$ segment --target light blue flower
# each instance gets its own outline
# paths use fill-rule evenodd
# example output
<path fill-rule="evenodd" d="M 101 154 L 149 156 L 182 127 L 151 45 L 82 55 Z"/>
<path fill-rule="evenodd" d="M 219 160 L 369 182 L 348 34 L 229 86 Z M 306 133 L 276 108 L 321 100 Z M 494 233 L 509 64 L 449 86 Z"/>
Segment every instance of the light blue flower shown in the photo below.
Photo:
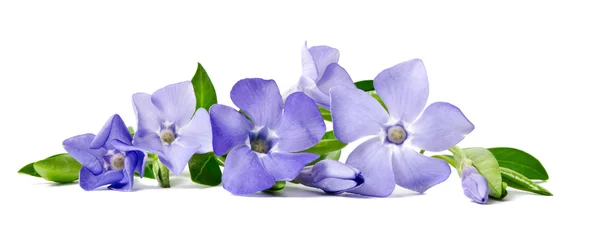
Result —
<path fill-rule="evenodd" d="M 345 192 L 350 191 L 359 187 L 364 183 L 364 179 L 359 170 L 335 160 L 321 160 L 313 166 L 305 167 L 300 173 L 296 179 L 299 182 L 304 185 L 321 189 L 327 193 L 334 194 L 339 194 Z"/>
<path fill-rule="evenodd" d="M 424 109 L 428 99 L 429 85 L 425 68 L 421 60 L 415 59 L 397 65 L 381 72 L 374 80 L 374 88 L 388 108 L 389 113 L 373 98 L 367 93 L 356 88 L 336 87 L 331 90 L 331 112 L 335 136 L 342 142 L 349 143 L 364 137 L 372 137 L 359 146 L 350 154 L 346 163 L 360 170 L 365 179 L 364 185 L 351 191 L 359 194 L 382 197 L 389 196 L 395 188 L 395 184 L 422 193 L 431 187 L 446 180 L 450 173 L 450 166 L 441 160 L 428 157 L 419 153 L 418 150 L 423 149 L 429 151 L 443 151 L 455 145 L 474 129 L 473 125 L 458 108 L 448 103 L 436 102 Z"/>
<path fill-rule="evenodd" d="M 242 113 L 230 107 L 217 104 L 210 107 L 210 114 L 213 130 L 213 146 L 215 155 L 227 155 L 222 178 L 223 188 L 235 194 L 250 194 L 270 188 L 278 181 L 289 181 L 294 179 L 305 165 L 315 160 L 319 155 L 299 152 L 309 148 L 319 142 L 325 132 L 325 125 L 315 102 L 303 93 L 299 92 L 290 95 L 287 99 L 284 106 L 277 84 L 272 80 L 267 80 L 254 78 L 240 80 L 233 87 L 231 91 L 231 99 L 250 119 L 246 118 Z"/>
<path fill-rule="evenodd" d="M 303 92 L 313 99 L 319 105 L 329 110 L 330 104 L 330 98 L 329 94 L 332 87 L 338 86 L 355 87 L 354 83 L 345 69 L 338 64 L 340 54 L 337 49 L 327 46 L 314 46 L 309 49 L 305 43 L 302 50 L 302 75 L 298 82 L 290 92 Z"/>
<path fill-rule="evenodd" d="M 63 142 L 63 146 L 70 155 L 82 165 L 79 177 L 79 184 L 85 190 L 92 190 L 102 186 L 109 185 L 108 188 L 117 190 L 126 191 L 132 190 L 133 182 L 134 172 L 138 172 L 142 177 L 144 169 L 145 153 L 132 146 L 132 138 L 127 128 L 119 115 L 113 115 L 106 123 L 98 135 L 90 134 L 84 134 L 67 139 Z"/>
<path fill-rule="evenodd" d="M 196 99 L 191 82 L 187 81 L 170 85 L 158 90 L 151 95 L 144 93 L 133 94 L 133 104 L 138 120 L 138 127 L 133 140 L 134 145 L 147 151 L 158 155 L 161 162 L 174 174 L 178 175 L 184 170 L 187 163 L 194 153 L 204 153 L 212 151 L 212 136 L 210 119 L 206 110 L 202 108 L 196 110 Z"/>

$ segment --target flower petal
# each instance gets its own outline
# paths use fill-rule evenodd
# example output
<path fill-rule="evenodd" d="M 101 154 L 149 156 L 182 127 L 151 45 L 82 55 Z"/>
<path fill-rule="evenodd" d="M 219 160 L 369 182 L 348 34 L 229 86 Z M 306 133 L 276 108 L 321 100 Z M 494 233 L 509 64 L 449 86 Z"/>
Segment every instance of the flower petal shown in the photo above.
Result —
<path fill-rule="evenodd" d="M 330 105 L 330 99 L 329 95 L 323 92 L 313 81 L 309 79 L 305 76 L 302 76 L 298 84 L 298 88 L 308 96 L 314 100 L 318 105 L 326 108 L 329 109 Z"/>
<path fill-rule="evenodd" d="M 181 143 L 177 140 L 171 144 L 163 146 L 164 156 L 159 154 L 159 158 L 164 165 L 175 175 L 179 175 L 182 173 L 191 157 L 197 152 L 198 148 L 196 145 L 191 147 Z"/>
<path fill-rule="evenodd" d="M 116 115 L 111 116 L 104 126 L 91 143 L 89 148 L 97 149 L 105 146 L 112 147 L 111 143 L 106 143 L 115 140 L 128 144 L 131 144 L 132 138 L 126 126 L 121 117 L 117 113 Z"/>
<path fill-rule="evenodd" d="M 238 146 L 231 150 L 226 160 L 222 178 L 223 187 L 230 192 L 234 194 L 249 194 L 268 189 L 275 184 L 275 179 L 267 172 L 258 156 L 255 152 L 251 151 L 249 147 L 245 146 Z"/>
<path fill-rule="evenodd" d="M 364 178 L 364 185 L 350 191 L 349 192 L 363 195 L 379 197 L 387 197 L 394 191 L 395 187 L 394 176 L 392 170 L 391 155 L 390 148 L 383 143 L 380 138 L 372 138 L 358 146 L 348 157 L 346 164 L 359 170 Z"/>
<path fill-rule="evenodd" d="M 230 95 L 234 104 L 251 117 L 255 127 L 260 127 L 265 126 L 274 130 L 278 125 L 282 115 L 283 104 L 281 95 L 277 85 L 274 80 L 267 80 L 256 78 L 249 78 L 238 81 L 232 88 Z"/>
<path fill-rule="evenodd" d="M 339 86 L 332 89 L 330 93 L 331 97 L 331 112 L 335 136 L 341 141 L 345 143 L 349 143 L 356 140 L 369 135 L 376 135 L 382 132 L 382 125 L 388 121 L 388 115 L 382 106 L 372 97 L 367 93 L 355 88 L 348 88 Z"/>
<path fill-rule="evenodd" d="M 307 46 L 307 42 L 305 42 L 304 47 L 303 45 L 301 53 L 302 61 L 302 74 L 303 76 L 308 78 L 314 82 L 318 79 L 318 71 L 316 63 Z"/>
<path fill-rule="evenodd" d="M 89 191 L 98 188 L 98 187 L 116 183 L 124 178 L 123 172 L 116 170 L 107 171 L 98 175 L 94 175 L 88 168 L 82 167 L 80 171 L 79 178 L 79 183 L 82 189 Z"/>
<path fill-rule="evenodd" d="M 226 154 L 229 150 L 238 145 L 243 145 L 249 138 L 249 134 L 253 127 L 251 123 L 244 115 L 232 108 L 224 105 L 216 104 L 210 107 L 210 117 L 212 129 L 214 153 L 219 156 Z"/>
<path fill-rule="evenodd" d="M 149 133 L 155 133 L 161 130 L 161 124 L 162 116 L 161 111 L 156 108 L 151 99 L 151 95 L 144 93 L 137 93 L 132 96 L 134 111 L 136 115 L 138 121 L 138 125 L 136 133 L 134 138 L 140 133 L 146 134 Z"/>
<path fill-rule="evenodd" d="M 88 168 L 91 173 L 95 175 L 101 174 L 104 170 L 104 161 L 103 157 L 107 154 L 107 150 L 103 148 L 95 149 L 90 149 L 90 145 L 96 136 L 92 134 L 84 134 L 73 137 L 67 139 L 63 141 L 63 146 L 66 151 L 85 168 Z"/>
<path fill-rule="evenodd" d="M 143 130 L 137 130 L 134 136 L 133 143 L 134 147 L 138 148 L 144 151 L 156 154 L 164 157 L 163 144 L 158 134 L 152 132 L 148 133 Z"/>
<path fill-rule="evenodd" d="M 275 133 L 279 139 L 278 147 L 281 151 L 288 152 L 298 152 L 309 148 L 318 143 L 325 133 L 326 127 L 321 115 L 314 101 L 305 94 L 300 91 L 289 96 L 286 101 L 283 116 L 280 124 Z"/>
<path fill-rule="evenodd" d="M 292 153 L 272 152 L 261 158 L 265 168 L 276 181 L 290 181 L 294 179 L 299 173 L 305 165 L 317 159 L 319 155 L 307 153 Z"/>
<path fill-rule="evenodd" d="M 451 104 L 443 102 L 436 102 L 427 107 L 419 119 L 414 123 L 410 125 L 408 129 L 410 134 L 412 135 L 411 144 L 428 151 L 441 151 L 446 150 L 463 140 L 465 136 L 474 130 L 474 126 L 464 115 L 459 108 Z"/>
<path fill-rule="evenodd" d="M 429 93 L 429 85 L 426 71 L 423 62 L 419 59 L 415 59 L 398 64 L 390 68 L 386 69 L 376 76 L 374 80 L 374 88 L 386 105 L 392 118 L 409 123 L 415 120 L 422 111 L 426 104 Z"/>
<path fill-rule="evenodd" d="M 196 112 L 192 118 L 179 132 L 178 142 L 183 145 L 187 147 L 197 147 L 197 153 L 201 154 L 213 151 L 212 133 L 211 122 L 208 112 L 203 108 L 199 108 Z"/>
<path fill-rule="evenodd" d="M 428 189 L 446 180 L 450 174 L 450 168 L 448 164 L 442 160 L 429 157 L 421 154 L 409 148 L 403 147 L 397 147 L 393 152 L 392 162 L 394 175 L 396 183 L 397 184 L 403 187 L 420 193 L 424 193 Z"/>
<path fill-rule="evenodd" d="M 356 87 L 353 81 L 345 69 L 338 64 L 334 63 L 328 66 L 320 80 L 317 82 L 317 86 L 321 89 L 320 90 L 328 95 L 331 89 L 332 88 L 338 86 L 345 86 L 351 88 Z"/>
<path fill-rule="evenodd" d="M 339 60 L 340 54 L 338 50 L 334 48 L 327 46 L 314 46 L 309 49 L 309 51 L 317 68 L 317 72 L 318 78 L 314 81 L 318 82 L 323 76 L 328 66 L 333 63 L 337 63 Z"/>
<path fill-rule="evenodd" d="M 190 81 L 185 81 L 179 83 L 168 85 L 165 87 L 156 91 L 151 97 L 151 101 L 162 114 L 166 121 L 175 123 L 177 127 L 181 128 L 186 125 L 194 113 L 196 106 L 196 100 L 192 84 Z"/>

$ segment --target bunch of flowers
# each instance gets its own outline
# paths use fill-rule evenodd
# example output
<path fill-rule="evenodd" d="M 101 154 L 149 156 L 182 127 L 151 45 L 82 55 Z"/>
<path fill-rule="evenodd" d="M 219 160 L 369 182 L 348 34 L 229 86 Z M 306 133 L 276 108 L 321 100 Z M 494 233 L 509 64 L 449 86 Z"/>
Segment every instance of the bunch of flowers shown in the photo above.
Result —
<path fill-rule="evenodd" d="M 552 194 L 532 180 L 548 180 L 548 175 L 540 162 L 528 153 L 514 148 L 461 148 L 457 146 L 475 127 L 459 108 L 447 102 L 435 102 L 428 105 L 429 83 L 425 67 L 421 60 L 413 59 L 385 69 L 371 80 L 354 82 L 344 68 L 338 64 L 340 54 L 337 49 L 327 46 L 310 47 L 302 47 L 302 73 L 296 86 L 282 96 L 276 81 L 256 78 L 243 79 L 234 84 L 229 96 L 237 108 L 218 104 L 214 87 L 207 73 L 200 63 L 192 80 L 169 85 L 151 94 L 138 93 L 131 96 L 137 120 L 137 131 L 127 126 L 118 114 L 112 115 L 97 134 L 82 134 L 67 139 L 62 143 L 67 154 L 60 154 L 27 165 L 18 172 L 62 183 L 78 180 L 82 189 L 91 190 L 104 186 L 114 190 L 131 191 L 134 185 L 134 176 L 156 179 L 161 187 L 170 187 L 169 174 L 180 175 L 188 165 L 192 182 L 212 186 L 221 185 L 236 196 L 264 191 L 281 192 L 288 181 L 320 189 L 329 194 L 353 193 L 366 196 L 388 197 L 397 186 L 422 193 L 447 179 L 451 175 L 451 165 L 461 177 L 464 194 L 476 203 L 486 203 L 489 197 L 500 199 L 505 197 L 509 187 L 545 195 Z M 350 153 L 345 163 L 339 161 L 341 151 L 347 144 L 367 138 Z M 327 131 L 325 122 L 332 122 L 333 131 Z M 452 153 L 432 155 L 428 152 L 445 152 Z"/>

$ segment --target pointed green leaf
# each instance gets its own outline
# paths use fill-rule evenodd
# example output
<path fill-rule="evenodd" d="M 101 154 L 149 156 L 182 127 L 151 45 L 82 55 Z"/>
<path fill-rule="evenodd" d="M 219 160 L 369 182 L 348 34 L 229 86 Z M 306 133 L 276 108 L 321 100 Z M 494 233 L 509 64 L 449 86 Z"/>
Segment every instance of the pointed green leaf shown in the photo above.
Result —
<path fill-rule="evenodd" d="M 513 148 L 503 147 L 498 147 L 496 148 L 489 148 L 488 150 L 493 153 L 501 167 L 513 170 L 521 174 L 529 179 L 538 180 L 548 180 L 548 174 L 541 162 L 531 155 L 521 150 Z"/>
<path fill-rule="evenodd" d="M 80 170 L 82 165 L 79 163 L 68 154 L 59 154 L 50 157 L 46 159 L 36 162 L 33 165 L 34 170 L 43 178 L 50 181 L 61 183 L 69 183 L 74 181 L 78 179 Z"/>
<path fill-rule="evenodd" d="M 548 196 L 552 196 L 552 194 L 546 189 L 529 179 L 523 175 L 511 169 L 500 167 L 503 180 L 507 183 L 510 187 L 521 190 L 535 193 Z"/>
<path fill-rule="evenodd" d="M 330 121 L 331 123 L 332 119 L 330 111 L 324 108 L 319 106 L 318 108 L 322 116 L 325 121 Z"/>
<path fill-rule="evenodd" d="M 19 170 L 18 173 L 23 174 L 25 174 L 36 177 L 41 177 L 35 170 L 33 166 L 34 166 L 34 163 L 30 163 Z"/>
<path fill-rule="evenodd" d="M 484 148 L 467 148 L 462 150 L 468 159 L 472 161 L 473 166 L 487 179 L 490 189 L 490 195 L 497 198 L 501 197 L 503 193 L 502 188 L 502 178 L 499 165 L 493 154 L 488 150 Z"/>
<path fill-rule="evenodd" d="M 335 151 L 340 150 L 346 146 L 347 144 L 344 143 L 338 140 L 333 133 L 333 131 L 327 131 L 319 143 L 308 149 L 303 151 L 303 152 L 312 153 L 320 155 L 324 155 L 331 152 Z"/>
<path fill-rule="evenodd" d="M 133 137 L 135 133 L 135 129 L 134 131 L 133 127 L 129 126 L 127 128 L 131 136 Z"/>
<path fill-rule="evenodd" d="M 388 111 L 387 107 L 383 101 L 378 94 L 374 91 L 369 91 L 368 93 L 379 102 L 386 111 Z"/>
<path fill-rule="evenodd" d="M 450 165 L 455 168 L 457 167 L 456 160 L 455 162 L 454 156 L 450 155 L 433 155 L 432 158 L 435 158 L 443 160 Z"/>
<path fill-rule="evenodd" d="M 308 164 L 307 165 L 307 166 L 312 165 L 314 165 L 320 161 L 327 159 L 334 160 L 338 161 L 341 156 L 341 150 L 337 150 L 320 156 L 319 158 L 312 162 Z"/>
<path fill-rule="evenodd" d="M 355 82 L 356 87 L 366 92 L 369 91 L 373 91 L 374 89 L 373 80 L 365 80 L 361 81 Z"/>
<path fill-rule="evenodd" d="M 198 65 L 197 70 L 191 81 L 193 86 L 196 99 L 196 109 L 203 108 L 208 111 L 212 105 L 217 103 L 217 96 L 213 85 L 207 73 L 203 67 L 199 62 Z"/>
<path fill-rule="evenodd" d="M 211 186 L 218 186 L 221 182 L 222 173 L 218 162 L 215 155 L 211 152 L 212 153 L 201 154 L 197 154 L 193 155 L 188 164 L 190 172 L 190 176 L 192 181 L 199 184 Z"/>
<path fill-rule="evenodd" d="M 144 174 L 143 178 L 155 179 L 154 172 L 152 168 L 152 162 L 146 162 L 145 168 L 144 170 Z M 139 175 L 138 173 L 134 173 L 134 175 L 139 177 Z"/>

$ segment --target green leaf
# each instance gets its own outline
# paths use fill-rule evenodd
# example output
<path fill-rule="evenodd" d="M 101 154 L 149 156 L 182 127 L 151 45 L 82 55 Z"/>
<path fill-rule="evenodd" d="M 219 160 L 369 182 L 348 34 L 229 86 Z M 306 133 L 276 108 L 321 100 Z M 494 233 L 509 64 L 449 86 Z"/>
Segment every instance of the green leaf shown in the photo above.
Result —
<path fill-rule="evenodd" d="M 218 186 L 221 182 L 222 173 L 218 162 L 215 154 L 211 152 L 204 154 L 194 154 L 188 163 L 189 168 L 191 180 L 196 183 L 211 186 Z"/>
<path fill-rule="evenodd" d="M 145 168 L 144 170 L 144 174 L 143 178 L 155 179 L 154 173 L 152 167 L 152 162 L 146 162 Z M 139 175 L 138 173 L 134 173 L 134 175 L 139 177 Z"/>
<path fill-rule="evenodd" d="M 472 161 L 473 166 L 487 179 L 490 189 L 490 195 L 499 199 L 503 194 L 502 189 L 502 178 L 499 165 L 493 154 L 488 150 L 484 148 L 467 148 L 462 150 L 468 159 Z"/>
<path fill-rule="evenodd" d="M 165 188 L 170 188 L 170 185 L 169 172 L 168 168 L 157 159 L 153 159 L 152 163 L 152 167 L 153 173 L 160 187 Z"/>
<path fill-rule="evenodd" d="M 503 180 L 507 183 L 507 185 L 513 188 L 526 191 L 535 193 L 548 196 L 552 196 L 552 194 L 546 189 L 529 179 L 523 175 L 511 169 L 500 167 Z"/>
<path fill-rule="evenodd" d="M 43 178 L 50 181 L 61 183 L 69 183 L 74 181 L 78 179 L 80 170 L 82 165 L 79 163 L 68 154 L 58 154 L 45 159 L 34 163 L 33 167 L 36 173 L 37 173 Z"/>
<path fill-rule="evenodd" d="M 318 108 L 321 114 L 321 115 L 325 121 L 330 121 L 331 123 L 332 119 L 330 111 L 324 108 L 319 106 Z"/>
<path fill-rule="evenodd" d="M 503 182 L 502 183 L 502 195 L 500 197 L 496 197 L 490 196 L 489 197 L 495 200 L 503 200 L 508 194 L 507 187 L 507 183 Z"/>
<path fill-rule="evenodd" d="M 489 148 L 488 150 L 493 153 L 501 167 L 513 170 L 517 172 L 530 179 L 537 180 L 548 180 L 548 174 L 541 162 L 531 155 L 521 150 L 513 148 L 503 147 L 498 147 L 496 148 Z"/>
<path fill-rule="evenodd" d="M 217 96 L 213 85 L 207 73 L 203 67 L 199 62 L 198 65 L 197 70 L 191 81 L 193 86 L 196 99 L 196 109 L 203 108 L 208 111 L 212 105 L 217 103 Z"/>
<path fill-rule="evenodd" d="M 33 166 L 34 166 L 34 163 L 30 163 L 19 170 L 18 173 L 23 174 L 25 174 L 36 177 L 41 177 L 35 170 Z"/>
<path fill-rule="evenodd" d="M 285 188 L 286 184 L 286 182 L 284 181 L 276 181 L 276 182 L 272 187 L 268 189 L 263 191 L 264 192 L 271 193 L 275 193 L 279 192 Z"/>
<path fill-rule="evenodd" d="M 134 131 L 133 127 L 129 126 L 127 128 L 131 136 L 133 137 L 135 133 L 135 129 Z"/>
<path fill-rule="evenodd" d="M 378 94 L 374 91 L 369 91 L 368 93 L 379 102 L 386 111 L 388 111 L 387 107 L 383 101 Z"/>
<path fill-rule="evenodd" d="M 355 82 L 356 87 L 366 92 L 369 91 L 373 91 L 374 89 L 373 80 L 365 80 L 361 81 Z"/>
<path fill-rule="evenodd" d="M 307 165 L 307 166 L 312 165 L 314 165 L 320 161 L 327 159 L 334 160 L 338 161 L 341 156 L 341 150 L 337 150 L 320 156 L 319 158 L 312 162 L 308 164 Z"/>
<path fill-rule="evenodd" d="M 333 131 L 327 131 L 319 143 L 308 149 L 303 151 L 303 152 L 312 153 L 320 155 L 324 155 L 331 152 L 335 151 L 340 150 L 346 146 L 347 144 L 344 143 L 338 140 L 333 133 Z"/>

